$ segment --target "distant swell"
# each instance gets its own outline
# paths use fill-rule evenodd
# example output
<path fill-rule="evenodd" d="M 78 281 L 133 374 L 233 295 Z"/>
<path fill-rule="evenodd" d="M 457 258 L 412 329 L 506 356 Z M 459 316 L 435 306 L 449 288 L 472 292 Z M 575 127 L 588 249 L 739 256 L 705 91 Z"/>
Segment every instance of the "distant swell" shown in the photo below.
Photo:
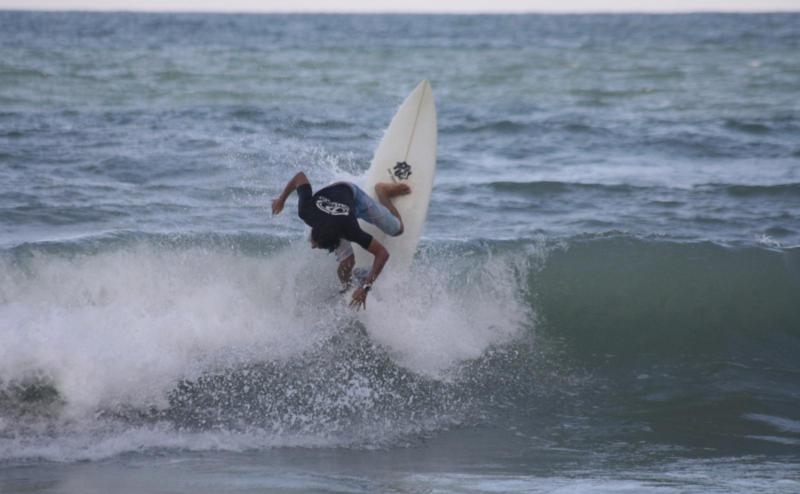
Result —
<path fill-rule="evenodd" d="M 768 185 L 738 185 L 722 186 L 731 196 L 746 197 L 760 196 L 769 197 L 781 196 L 798 198 L 800 201 L 800 183 L 788 183 L 790 184 Z"/>
<path fill-rule="evenodd" d="M 623 184 L 599 184 L 550 181 L 520 182 L 503 181 L 498 182 L 492 182 L 487 185 L 498 192 L 514 193 L 526 195 L 527 194 L 559 194 L 584 190 L 611 193 L 629 193 L 638 189 L 646 189 L 646 187 L 639 187 Z"/>

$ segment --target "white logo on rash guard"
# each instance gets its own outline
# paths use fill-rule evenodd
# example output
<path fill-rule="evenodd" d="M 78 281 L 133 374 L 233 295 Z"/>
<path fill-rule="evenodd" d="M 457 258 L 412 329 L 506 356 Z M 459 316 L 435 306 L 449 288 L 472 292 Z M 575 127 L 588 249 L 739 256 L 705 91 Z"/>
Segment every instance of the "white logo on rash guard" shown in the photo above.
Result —
<path fill-rule="evenodd" d="M 319 196 L 316 201 L 317 208 L 326 213 L 334 216 L 347 215 L 349 214 L 350 210 L 348 206 L 344 204 L 335 202 L 323 196 Z"/>

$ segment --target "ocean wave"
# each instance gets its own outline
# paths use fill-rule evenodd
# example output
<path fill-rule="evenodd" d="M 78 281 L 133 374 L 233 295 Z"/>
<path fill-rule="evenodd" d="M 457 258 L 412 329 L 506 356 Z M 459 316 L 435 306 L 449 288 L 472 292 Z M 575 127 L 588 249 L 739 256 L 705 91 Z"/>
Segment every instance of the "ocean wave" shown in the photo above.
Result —
<path fill-rule="evenodd" d="M 70 441 L 106 443 L 122 436 L 132 438 L 128 448 L 159 447 L 159 443 L 135 443 L 153 436 L 132 432 L 168 424 L 174 434 L 203 434 L 216 429 L 244 435 L 250 430 L 264 441 L 258 447 L 291 446 L 313 435 L 316 445 L 373 447 L 400 442 L 462 422 L 469 413 L 469 396 L 454 394 L 453 373 L 462 363 L 481 357 L 488 348 L 512 340 L 523 331 L 530 312 L 519 297 L 516 264 L 488 258 L 478 263 L 427 264 L 405 281 L 388 278 L 372 293 L 368 312 L 356 314 L 345 307 L 333 269 L 312 251 L 275 238 L 241 235 L 164 236 L 124 233 L 105 236 L 18 246 L 0 255 L 0 321 L 0 458 L 36 455 L 54 441 L 58 452 L 48 459 L 72 459 L 84 453 L 69 448 Z M 57 439 L 40 433 L 42 427 L 58 430 Z M 20 447 L 19 437 L 29 437 L 32 447 Z"/>
<path fill-rule="evenodd" d="M 472 122 L 446 125 L 442 128 L 442 132 L 465 133 L 471 134 L 481 132 L 496 132 L 500 134 L 509 134 L 520 133 L 527 130 L 531 130 L 531 124 L 515 120 L 503 119 L 486 122 L 481 119 L 474 118 Z"/>
<path fill-rule="evenodd" d="M 516 323 L 533 325 L 533 313 L 563 335 L 572 333 L 579 348 L 598 342 L 597 354 L 617 344 L 636 353 L 650 338 L 675 340 L 677 347 L 653 345 L 653 351 L 689 350 L 700 341 L 724 340 L 728 336 L 774 332 L 795 335 L 800 325 L 800 313 L 793 302 L 800 293 L 800 249 L 765 243 L 747 246 L 727 246 L 709 242 L 678 241 L 656 237 L 636 237 L 614 232 L 558 239 L 441 241 L 422 244 L 415 287 L 439 291 L 444 297 L 472 284 L 478 293 L 503 287 L 506 296 L 523 297 L 526 306 Z M 74 286 L 94 286 L 88 293 L 112 289 L 116 273 L 132 285 L 156 283 L 168 273 L 173 279 L 161 287 L 165 292 L 153 296 L 158 300 L 169 291 L 171 296 L 182 297 L 196 288 L 196 280 L 216 276 L 226 284 L 237 284 L 242 273 L 258 265 L 264 280 L 248 277 L 241 289 L 259 291 L 258 284 L 277 276 L 281 278 L 309 272 L 298 265 L 309 264 L 308 269 L 321 269 L 327 260 L 301 248 L 295 274 L 281 265 L 293 249 L 290 238 L 252 233 L 160 234 L 121 231 L 64 240 L 23 244 L 4 250 L 0 258 L 5 267 L 0 301 L 13 303 L 17 292 L 32 296 L 28 289 L 67 299 L 80 290 L 70 289 L 60 292 L 48 276 L 70 279 Z M 568 185 L 560 183 L 540 182 L 518 186 L 560 190 Z M 328 289 L 335 280 L 332 276 L 317 282 Z M 393 287 L 410 298 L 406 286 Z M 396 301 L 401 310 L 413 310 Z M 114 289 L 122 297 L 121 285 Z M 498 184 L 514 188 L 518 184 Z"/>
<path fill-rule="evenodd" d="M 752 197 L 756 196 L 773 197 L 800 197 L 800 183 L 784 183 L 786 184 L 762 185 L 709 185 L 708 187 L 717 189 L 736 197 Z"/>
<path fill-rule="evenodd" d="M 605 193 L 626 194 L 639 190 L 653 189 L 653 187 L 631 185 L 629 184 L 612 184 L 548 181 L 534 181 L 526 182 L 504 181 L 498 181 L 484 184 L 498 192 L 541 195 L 542 194 L 559 194 L 577 191 L 600 191 Z"/>
<path fill-rule="evenodd" d="M 774 249 L 767 247 L 737 248 L 708 243 L 682 243 L 641 240 L 622 236 L 603 239 L 593 238 L 572 242 L 567 250 L 552 252 L 543 270 L 531 278 L 532 291 L 536 293 L 540 312 L 550 329 L 569 339 L 574 349 L 584 355 L 600 356 L 614 354 L 630 359 L 645 358 L 674 359 L 687 354 L 697 354 L 756 351 L 753 341 L 770 342 L 773 349 L 783 341 L 796 339 L 800 334 L 800 311 L 796 303 L 800 294 L 800 249 Z"/>
<path fill-rule="evenodd" d="M 20 80 L 33 79 L 44 79 L 52 76 L 53 75 L 43 71 L 28 67 L 16 66 L 6 64 L 2 64 L 0 67 L 0 80 L 5 79 L 10 79 L 10 82 L 16 82 Z"/>
<path fill-rule="evenodd" d="M 455 122 L 445 118 L 440 132 L 448 134 L 471 136 L 482 134 L 498 136 L 527 136 L 550 135 L 555 138 L 559 136 L 580 138 L 590 134 L 603 135 L 611 137 L 614 130 L 606 123 L 593 120 L 580 113 L 573 113 L 554 116 L 548 113 L 538 115 L 512 118 L 503 118 L 499 119 L 493 115 L 469 115 L 466 119 Z"/>
<path fill-rule="evenodd" d="M 731 119 L 725 120 L 724 126 L 730 129 L 739 131 L 750 134 L 761 135 L 767 134 L 774 129 L 767 123 L 752 121 L 747 121 Z"/>
<path fill-rule="evenodd" d="M 536 431 L 565 410 L 584 407 L 587 399 L 612 410 L 621 405 L 609 388 L 622 390 L 640 419 L 666 430 L 658 442 L 675 434 L 675 416 L 723 417 L 736 412 L 735 434 L 755 419 L 765 426 L 748 434 L 792 439 L 794 419 L 781 408 L 767 414 L 765 407 L 793 389 L 766 383 L 793 382 L 798 372 L 800 314 L 795 303 L 800 293 L 800 249 L 738 248 L 611 235 L 531 242 L 478 240 L 424 244 L 409 279 L 390 272 L 382 277 L 366 312 L 354 314 L 340 302 L 330 259 L 281 238 L 258 235 L 154 235 L 125 232 L 102 236 L 16 246 L 0 255 L 0 461 L 45 458 L 56 461 L 93 460 L 130 451 L 157 448 L 238 450 L 295 446 L 369 448 L 412 444 L 442 430 L 505 419 Z M 735 398 L 753 387 L 762 388 L 743 404 Z M 787 417 L 777 432 L 766 416 Z"/>

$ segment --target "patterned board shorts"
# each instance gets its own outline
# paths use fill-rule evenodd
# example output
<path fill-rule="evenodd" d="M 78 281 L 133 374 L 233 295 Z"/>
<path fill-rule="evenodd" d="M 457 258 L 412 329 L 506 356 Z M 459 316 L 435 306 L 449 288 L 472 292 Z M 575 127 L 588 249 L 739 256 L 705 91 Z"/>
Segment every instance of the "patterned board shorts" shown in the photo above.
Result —
<path fill-rule="evenodd" d="M 402 225 L 399 219 L 395 216 L 384 206 L 372 198 L 364 191 L 360 187 L 348 182 L 344 182 L 353 189 L 356 217 L 374 225 L 390 236 L 397 236 L 401 231 Z M 337 261 L 341 262 L 354 253 L 350 242 L 342 238 L 339 247 L 335 250 Z"/>

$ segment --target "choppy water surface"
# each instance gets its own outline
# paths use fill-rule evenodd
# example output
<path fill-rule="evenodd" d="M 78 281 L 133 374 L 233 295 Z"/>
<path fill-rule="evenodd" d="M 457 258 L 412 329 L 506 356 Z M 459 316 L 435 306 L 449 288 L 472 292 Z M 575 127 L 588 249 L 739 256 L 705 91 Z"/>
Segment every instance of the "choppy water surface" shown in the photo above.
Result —
<path fill-rule="evenodd" d="M 160 491 L 406 492 L 796 492 L 800 486 L 800 153 L 800 15 L 581 16 L 329 16 L 46 14 L 0 12 L 0 492 Z M 302 224 L 291 212 L 271 219 L 268 202 L 296 170 L 304 169 L 315 184 L 359 177 L 401 99 L 424 77 L 432 81 L 439 111 L 439 167 L 425 236 L 410 276 L 383 276 L 366 313 L 355 314 L 338 304 L 333 258 L 307 248 Z"/>

